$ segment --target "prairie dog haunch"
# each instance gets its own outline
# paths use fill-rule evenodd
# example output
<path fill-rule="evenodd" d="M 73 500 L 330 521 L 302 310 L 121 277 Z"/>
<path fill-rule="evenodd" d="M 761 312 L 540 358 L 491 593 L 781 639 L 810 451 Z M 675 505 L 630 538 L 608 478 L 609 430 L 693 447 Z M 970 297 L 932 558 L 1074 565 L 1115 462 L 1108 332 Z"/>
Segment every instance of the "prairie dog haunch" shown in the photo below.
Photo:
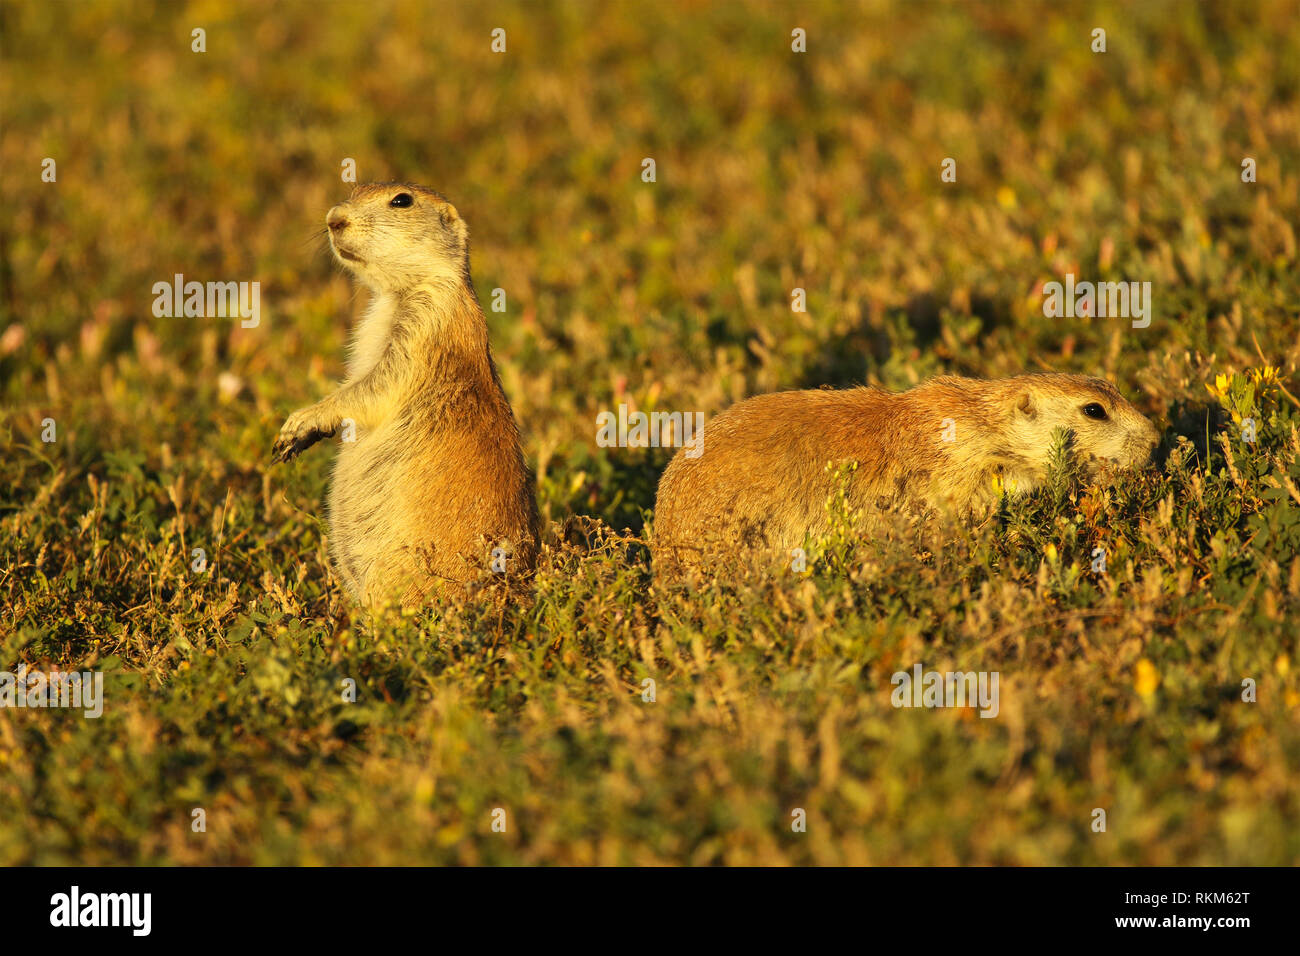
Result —
<path fill-rule="evenodd" d="M 703 454 L 691 459 L 678 452 L 662 476 L 657 493 L 654 529 L 656 561 L 694 563 L 706 554 L 761 549 L 788 551 L 829 531 L 825 505 L 835 486 L 827 463 L 857 462 L 848 484 L 849 506 L 866 510 L 935 508 L 964 515 L 997 505 L 996 477 L 1011 494 L 1029 493 L 1045 476 L 1054 430 L 1063 428 L 1072 438 L 1073 451 L 1092 473 L 1104 460 L 1124 469 L 1146 463 L 1160 438 L 1155 428 L 1108 381 L 1079 375 L 1034 374 L 993 381 L 941 376 L 898 394 L 874 388 L 792 391 L 755 396 L 724 411 L 704 425 Z"/>
<path fill-rule="evenodd" d="M 351 593 L 369 605 L 394 600 L 413 606 L 434 590 L 460 591 L 481 573 L 504 570 L 511 578 L 531 570 L 537 557 L 538 523 L 533 477 L 524 460 L 519 432 L 491 355 L 487 325 L 469 279 L 468 228 L 453 205 L 432 190 L 417 185 L 384 183 L 357 186 L 348 199 L 328 210 L 327 223 L 331 246 L 338 260 L 371 290 L 371 303 L 352 333 L 345 383 L 321 401 L 293 413 L 283 425 L 272 452 L 276 461 L 288 461 L 322 438 L 346 429 L 338 451 L 328 498 L 331 562 Z"/>

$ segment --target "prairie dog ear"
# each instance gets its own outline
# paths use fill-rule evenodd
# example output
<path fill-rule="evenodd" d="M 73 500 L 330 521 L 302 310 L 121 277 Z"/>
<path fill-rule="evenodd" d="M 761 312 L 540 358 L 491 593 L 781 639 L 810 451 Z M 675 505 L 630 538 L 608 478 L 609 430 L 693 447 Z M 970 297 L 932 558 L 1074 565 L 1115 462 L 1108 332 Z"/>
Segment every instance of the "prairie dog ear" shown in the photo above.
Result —
<path fill-rule="evenodd" d="M 458 212 L 454 205 L 450 203 L 446 203 L 441 210 L 441 218 L 448 224 L 452 224 L 459 221 L 460 217 Z"/>
<path fill-rule="evenodd" d="M 1018 417 L 1022 417 L 1028 419 L 1033 419 L 1037 417 L 1038 412 L 1031 393 L 1027 390 L 1017 394 L 1014 399 L 1013 414 Z"/>

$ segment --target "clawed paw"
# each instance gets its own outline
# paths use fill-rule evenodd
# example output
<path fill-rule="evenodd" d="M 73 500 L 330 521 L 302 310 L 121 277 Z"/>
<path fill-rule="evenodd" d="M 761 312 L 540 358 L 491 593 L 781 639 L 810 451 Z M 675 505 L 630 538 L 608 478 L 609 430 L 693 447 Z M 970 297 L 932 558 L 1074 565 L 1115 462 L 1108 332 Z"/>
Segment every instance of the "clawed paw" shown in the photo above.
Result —
<path fill-rule="evenodd" d="M 273 447 L 272 454 L 272 462 L 288 462 L 321 439 L 335 434 L 336 428 L 323 423 L 313 415 L 308 408 L 292 414 L 283 425 Z"/>

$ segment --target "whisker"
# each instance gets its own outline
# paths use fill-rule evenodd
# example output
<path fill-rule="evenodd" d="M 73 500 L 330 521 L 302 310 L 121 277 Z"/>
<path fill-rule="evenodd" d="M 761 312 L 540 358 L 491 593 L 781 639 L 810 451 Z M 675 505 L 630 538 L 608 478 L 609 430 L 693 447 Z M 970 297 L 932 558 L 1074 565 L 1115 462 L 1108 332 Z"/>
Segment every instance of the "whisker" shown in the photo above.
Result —
<path fill-rule="evenodd" d="M 328 227 L 323 227 L 313 231 L 300 245 L 305 246 L 314 241 L 324 240 L 328 240 Z"/>

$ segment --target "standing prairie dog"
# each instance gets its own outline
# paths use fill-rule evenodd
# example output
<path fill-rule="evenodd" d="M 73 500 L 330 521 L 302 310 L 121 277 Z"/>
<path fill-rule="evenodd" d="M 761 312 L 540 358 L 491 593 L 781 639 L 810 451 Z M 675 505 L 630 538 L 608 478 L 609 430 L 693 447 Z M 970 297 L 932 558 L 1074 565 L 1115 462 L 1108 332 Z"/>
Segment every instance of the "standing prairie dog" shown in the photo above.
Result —
<path fill-rule="evenodd" d="M 701 438 L 703 454 L 693 459 L 677 452 L 658 486 L 654 527 L 656 562 L 672 567 L 750 550 L 789 551 L 829 532 L 826 502 L 835 490 L 835 476 L 827 470 L 828 463 L 857 462 L 847 479 L 848 505 L 866 511 L 935 509 L 967 516 L 998 504 L 999 485 L 1012 495 L 1030 492 L 1044 478 L 1054 431 L 1061 428 L 1071 436 L 1073 451 L 1090 474 L 1104 461 L 1125 469 L 1146 463 L 1160 439 L 1156 429 L 1107 381 L 1078 375 L 1034 374 L 993 381 L 941 376 L 898 394 L 874 388 L 793 391 L 761 395 L 736 404 L 707 423 Z"/>
<path fill-rule="evenodd" d="M 431 591 L 458 593 L 482 572 L 503 572 L 513 578 L 534 568 L 538 543 L 538 521 L 533 476 L 525 463 L 518 429 L 491 355 L 486 322 L 469 278 L 468 228 L 454 207 L 438 193 L 418 185 L 383 183 L 356 186 L 348 200 L 331 208 L 326 219 L 331 247 L 341 263 L 371 290 L 371 302 L 352 334 L 345 383 L 326 398 L 289 416 L 276 439 L 272 458 L 286 462 L 322 438 L 344 429 L 329 494 L 329 548 L 333 565 L 351 593 L 367 604 L 417 604 Z"/>

